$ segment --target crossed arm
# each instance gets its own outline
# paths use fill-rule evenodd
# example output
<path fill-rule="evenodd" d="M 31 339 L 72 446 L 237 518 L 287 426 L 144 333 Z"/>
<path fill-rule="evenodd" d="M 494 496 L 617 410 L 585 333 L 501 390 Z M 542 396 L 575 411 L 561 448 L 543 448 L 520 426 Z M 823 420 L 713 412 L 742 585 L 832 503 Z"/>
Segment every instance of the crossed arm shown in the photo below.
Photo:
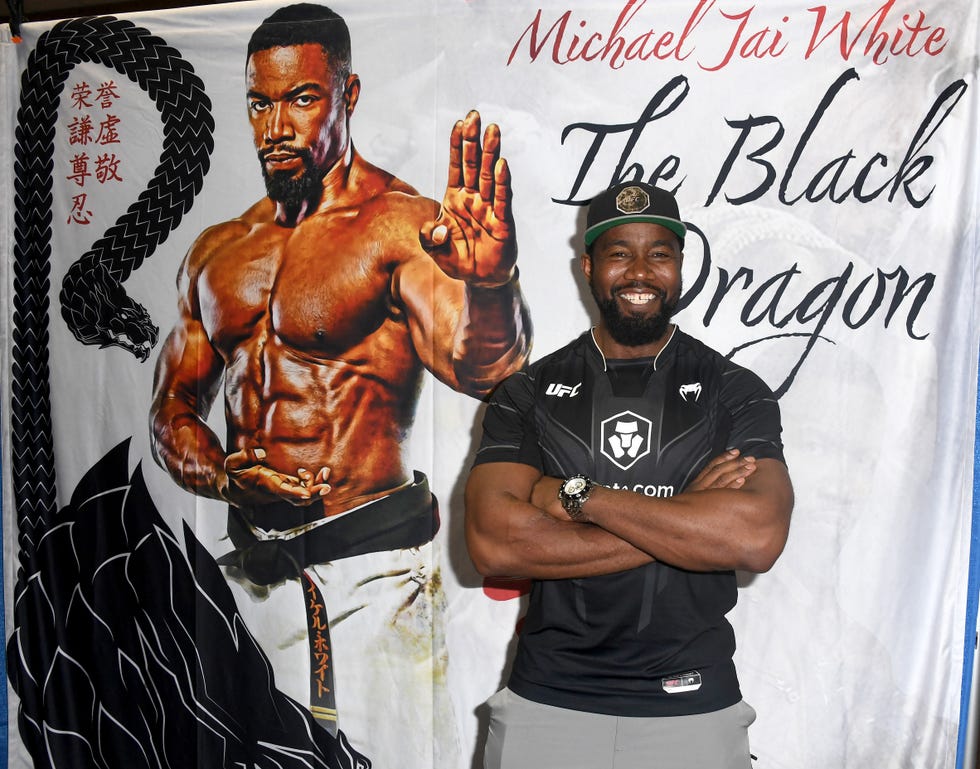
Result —
<path fill-rule="evenodd" d="M 587 522 L 569 521 L 556 496 L 562 480 L 545 476 L 531 466 L 515 463 L 488 463 L 474 467 L 466 486 L 466 535 L 469 552 L 479 572 L 484 575 L 553 579 L 595 576 L 632 568 L 657 560 L 688 570 L 705 571 L 739 569 L 760 573 L 770 569 L 785 545 L 793 502 L 792 487 L 785 466 L 778 460 L 743 458 L 731 452 L 714 459 L 684 492 L 670 498 L 654 498 L 630 491 L 596 487 L 583 507 Z"/>

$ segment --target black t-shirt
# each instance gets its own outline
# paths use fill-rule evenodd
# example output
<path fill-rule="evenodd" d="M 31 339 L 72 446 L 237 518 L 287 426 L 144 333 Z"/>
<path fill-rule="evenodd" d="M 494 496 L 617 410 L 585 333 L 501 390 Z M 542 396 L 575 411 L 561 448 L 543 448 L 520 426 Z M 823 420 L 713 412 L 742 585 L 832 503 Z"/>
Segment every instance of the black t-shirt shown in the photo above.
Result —
<path fill-rule="evenodd" d="M 709 460 L 731 447 L 756 457 L 783 460 L 778 405 L 773 393 L 755 374 L 735 364 L 678 329 L 655 360 L 605 361 L 589 333 L 507 379 L 494 393 L 484 419 L 484 437 L 475 462 L 520 462 L 560 479 L 581 472 L 603 485 L 666 498 L 683 491 Z M 623 716 L 663 716 L 709 712 L 737 703 L 741 697 L 732 659 L 735 647 L 733 630 L 725 617 L 737 600 L 734 572 L 697 573 L 654 562 L 635 569 L 598 577 L 534 581 L 509 685 L 513 691 L 529 699 L 561 707 Z"/>

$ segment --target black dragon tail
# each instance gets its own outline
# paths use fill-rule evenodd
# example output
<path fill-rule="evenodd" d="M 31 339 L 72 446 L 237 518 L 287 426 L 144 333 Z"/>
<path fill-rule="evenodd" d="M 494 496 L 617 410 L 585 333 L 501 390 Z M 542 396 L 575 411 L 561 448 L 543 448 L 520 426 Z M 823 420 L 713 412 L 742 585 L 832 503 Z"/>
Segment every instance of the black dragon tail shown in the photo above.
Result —
<path fill-rule="evenodd" d="M 120 345 L 145 361 L 158 336 L 146 310 L 127 296 L 121 285 L 168 235 L 191 206 L 209 168 L 214 122 L 202 81 L 174 47 L 131 22 L 108 16 L 63 21 L 41 36 L 23 74 L 15 148 L 15 238 L 12 412 L 13 470 L 22 564 L 55 514 L 53 452 L 51 430 L 47 349 L 51 243 L 53 156 L 59 100 L 70 70 L 81 61 L 96 62 L 120 71 L 147 91 L 163 117 L 164 145 L 159 164 L 147 188 L 110 229 L 67 272 L 61 293 L 62 315 L 75 336 L 85 344 Z"/>

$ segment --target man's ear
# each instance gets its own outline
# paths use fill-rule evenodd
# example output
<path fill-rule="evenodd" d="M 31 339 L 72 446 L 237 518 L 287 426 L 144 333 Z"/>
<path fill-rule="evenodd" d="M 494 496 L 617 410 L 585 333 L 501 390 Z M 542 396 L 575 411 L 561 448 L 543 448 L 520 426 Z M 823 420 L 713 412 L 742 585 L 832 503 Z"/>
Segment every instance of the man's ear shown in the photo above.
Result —
<path fill-rule="evenodd" d="M 345 85 L 344 91 L 345 111 L 349 118 L 353 113 L 359 96 L 360 84 L 359 76 L 353 73 L 347 77 Z"/>
<path fill-rule="evenodd" d="M 592 261 L 591 257 L 587 252 L 583 252 L 580 257 L 580 267 L 584 275 L 588 281 L 591 281 L 592 265 Z"/>

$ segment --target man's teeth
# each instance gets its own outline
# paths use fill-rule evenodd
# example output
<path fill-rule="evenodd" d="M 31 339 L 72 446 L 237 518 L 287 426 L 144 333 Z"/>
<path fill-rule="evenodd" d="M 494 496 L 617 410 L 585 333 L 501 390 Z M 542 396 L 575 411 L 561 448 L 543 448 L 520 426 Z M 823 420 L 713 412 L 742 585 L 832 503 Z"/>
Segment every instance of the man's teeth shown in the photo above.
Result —
<path fill-rule="evenodd" d="M 623 293 L 622 295 L 624 299 L 632 304 L 638 305 L 647 303 L 653 300 L 657 296 L 653 293 L 644 293 L 640 294 L 632 293 Z"/>

